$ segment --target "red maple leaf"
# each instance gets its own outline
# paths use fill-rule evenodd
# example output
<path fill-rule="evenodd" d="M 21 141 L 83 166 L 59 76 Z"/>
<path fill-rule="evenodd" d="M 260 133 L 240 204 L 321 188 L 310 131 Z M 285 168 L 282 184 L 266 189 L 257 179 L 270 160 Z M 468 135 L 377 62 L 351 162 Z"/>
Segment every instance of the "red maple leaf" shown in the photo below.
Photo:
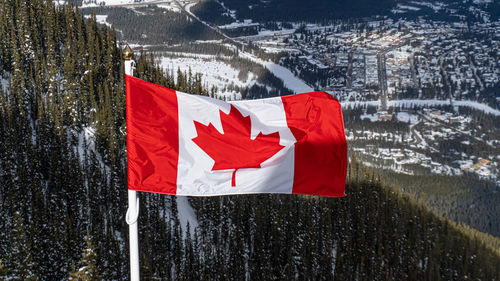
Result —
<path fill-rule="evenodd" d="M 223 129 L 223 133 L 220 133 L 211 123 L 207 126 L 195 121 L 194 122 L 198 136 L 192 139 L 197 145 L 215 161 L 212 171 L 217 170 L 227 170 L 234 169 L 232 176 L 232 186 L 235 186 L 235 174 L 238 169 L 247 168 L 260 168 L 261 163 L 273 156 L 285 146 L 279 145 L 280 137 L 279 132 L 277 132 L 265 135 L 260 132 L 255 139 L 251 140 L 251 119 L 249 115 L 245 117 L 239 112 L 237 108 L 232 105 L 229 114 L 226 114 L 220 110 L 220 116 Z"/>

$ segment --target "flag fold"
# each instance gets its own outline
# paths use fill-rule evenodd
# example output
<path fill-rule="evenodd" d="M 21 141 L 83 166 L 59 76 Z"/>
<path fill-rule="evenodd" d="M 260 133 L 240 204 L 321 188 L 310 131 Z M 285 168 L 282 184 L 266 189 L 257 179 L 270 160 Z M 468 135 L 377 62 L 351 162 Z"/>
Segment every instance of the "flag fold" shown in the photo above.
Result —
<path fill-rule="evenodd" d="M 225 102 L 207 97 L 182 93 L 126 75 L 127 158 L 128 166 L 128 188 L 132 190 L 176 195 L 205 196 L 258 193 L 275 193 L 304 194 L 339 197 L 344 195 L 347 164 L 347 148 L 340 103 L 327 92 L 314 92 L 266 99 Z"/>

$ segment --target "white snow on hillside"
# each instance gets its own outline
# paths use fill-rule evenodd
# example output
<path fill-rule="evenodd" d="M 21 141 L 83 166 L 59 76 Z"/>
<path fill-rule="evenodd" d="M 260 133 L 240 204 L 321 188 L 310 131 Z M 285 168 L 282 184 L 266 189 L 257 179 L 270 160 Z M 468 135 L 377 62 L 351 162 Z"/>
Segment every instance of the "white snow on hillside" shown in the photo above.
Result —
<path fill-rule="evenodd" d="M 88 7 L 105 6 L 123 5 L 132 4 L 136 4 L 152 2 L 159 2 L 156 0 L 143 0 L 140 2 L 138 2 L 134 0 L 83 0 L 81 7 L 84 8 Z M 64 1 L 58 0 L 60 1 L 58 2 L 66 2 Z"/>
<path fill-rule="evenodd" d="M 96 22 L 100 24 L 104 24 L 108 26 L 109 27 L 113 26 L 108 22 L 106 21 L 108 16 L 109 15 L 96 15 Z M 87 19 L 91 18 L 91 15 L 85 15 L 84 17 Z"/>
<path fill-rule="evenodd" d="M 263 29 L 258 32 L 258 36 L 280 36 L 289 35 L 294 33 L 296 29 L 287 29 L 273 30 L 269 30 Z"/>
<path fill-rule="evenodd" d="M 7 88 L 9 83 L 7 78 L 5 78 L 0 75 L 0 88 L 5 91 Z"/>
<path fill-rule="evenodd" d="M 180 13 L 181 11 L 182 10 L 178 7 L 171 4 L 157 4 L 158 7 L 164 9 L 168 10 L 169 11 Z"/>
<path fill-rule="evenodd" d="M 256 57 L 251 54 L 243 52 L 239 52 L 240 56 L 260 64 L 266 68 L 277 77 L 283 81 L 285 86 L 291 90 L 296 93 L 300 93 L 311 92 L 315 90 L 303 81 L 294 75 L 291 71 L 286 68 L 272 62 L 262 60 Z"/>
<path fill-rule="evenodd" d="M 66 0 L 55 0 L 57 1 L 53 1 L 55 6 L 59 6 L 64 5 L 66 4 Z"/>
<path fill-rule="evenodd" d="M 91 152 L 96 152 L 95 147 L 95 129 L 89 126 L 90 127 L 84 127 L 78 134 L 78 154 L 81 162 L 85 161 L 85 154 L 89 154 Z"/>
<path fill-rule="evenodd" d="M 447 6 L 443 3 L 437 2 L 432 3 L 428 2 L 413 1 L 410 1 L 411 4 L 414 4 L 418 6 L 425 6 L 431 8 L 436 12 L 440 10 L 445 8 Z"/>
<path fill-rule="evenodd" d="M 198 226 L 198 221 L 195 213 L 194 210 L 190 204 L 188 200 L 188 197 L 182 196 L 176 196 L 178 215 L 179 221 L 180 221 L 183 232 L 183 236 L 185 237 L 187 230 L 187 225 L 189 221 L 190 231 L 191 235 L 194 235 L 195 230 Z"/>
<path fill-rule="evenodd" d="M 420 9 L 420 8 L 408 5 L 398 4 L 397 7 L 399 9 L 406 10 L 419 11 Z"/>
<path fill-rule="evenodd" d="M 212 56 L 202 55 L 203 56 L 194 55 L 191 57 L 175 57 L 177 58 L 163 57 L 160 60 L 160 64 L 162 68 L 168 70 L 173 69 L 175 79 L 177 79 L 177 69 L 187 73 L 191 67 L 192 74 L 199 73 L 203 74 L 202 78 L 202 82 L 207 85 L 209 90 L 213 86 L 217 87 L 217 91 L 216 94 L 229 100 L 240 100 L 242 95 L 233 89 L 228 88 L 229 85 L 241 87 L 249 87 L 256 83 L 257 76 L 250 72 L 245 81 L 241 81 L 238 77 L 240 71 L 236 69 Z"/>
<path fill-rule="evenodd" d="M 95 128 L 91 126 L 87 126 L 82 128 L 82 130 L 70 132 L 78 137 L 78 144 L 75 148 L 77 149 L 77 154 L 81 163 L 89 160 L 92 154 L 95 156 L 99 163 L 99 168 L 106 172 L 110 172 L 111 168 L 105 164 L 100 154 L 96 148 L 96 143 Z"/>
<path fill-rule="evenodd" d="M 253 23 L 252 20 L 244 20 L 243 22 L 237 21 L 229 24 L 217 26 L 221 29 L 234 29 L 244 27 L 258 26 L 260 24 L 258 23 Z"/>

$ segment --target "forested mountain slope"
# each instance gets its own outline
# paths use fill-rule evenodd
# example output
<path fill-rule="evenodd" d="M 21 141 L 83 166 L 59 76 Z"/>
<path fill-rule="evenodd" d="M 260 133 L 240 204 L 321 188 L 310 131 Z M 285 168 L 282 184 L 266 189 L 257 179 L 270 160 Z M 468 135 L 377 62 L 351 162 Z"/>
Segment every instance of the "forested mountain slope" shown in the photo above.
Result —
<path fill-rule="evenodd" d="M 398 1 L 394 0 L 382 0 L 378 1 L 362 0 L 334 0 L 336 1 L 326 0 L 305 1 L 297 0 L 277 0 L 265 1 L 253 0 L 249 1 L 245 0 L 226 0 L 222 1 L 208 0 L 204 0 L 199 4 L 208 8 L 215 12 L 219 11 L 217 3 L 221 3 L 228 9 L 235 11 L 239 19 L 252 19 L 258 22 L 275 21 L 297 21 L 320 22 L 326 20 L 354 18 L 358 18 L 389 13 Z M 209 14 L 203 12 L 204 18 L 209 19 Z M 207 9 L 198 9 L 202 11 Z"/>
<path fill-rule="evenodd" d="M 461 0 L 423 1 L 399 0 L 381 0 L 377 1 L 363 0 L 315 0 L 311 1 L 291 0 L 270 0 L 266 1 L 254 0 L 200 0 L 192 11 L 204 20 L 219 25 L 225 24 L 235 20 L 251 19 L 255 22 L 263 23 L 278 22 L 300 22 L 319 23 L 332 22 L 339 20 L 356 21 L 363 18 L 387 17 L 402 18 L 397 14 L 399 8 L 409 5 L 422 4 L 427 7 L 414 9 L 402 16 L 404 18 L 427 18 L 439 21 L 456 21 L 461 19 L 453 14 L 457 11 L 465 13 L 468 21 L 476 21 L 482 19 L 473 13 L 475 9 L 480 8 L 494 20 L 499 18 L 500 13 L 498 1 Z M 442 5 L 450 8 L 437 11 L 430 7 L 436 7 Z"/>
<path fill-rule="evenodd" d="M 128 232 L 124 217 L 126 207 L 125 112 L 123 64 L 114 31 L 97 25 L 93 17 L 86 22 L 72 6 L 58 8 L 42 0 L 0 0 L 0 71 L 2 88 L 0 92 L 0 262 L 0 278 L 15 280 L 65 280 L 79 278 L 121 280 L 128 278 Z M 197 213 L 198 226 L 193 232 L 180 224 L 176 197 L 141 193 L 141 214 L 139 222 L 142 273 L 145 280 L 284 280 L 407 280 L 500 279 L 499 243 L 497 239 L 453 224 L 438 217 L 407 197 L 379 182 L 376 177 L 352 160 L 346 198 L 326 198 L 270 195 L 197 198 L 189 200 Z M 177 81 L 154 66 L 154 57 L 137 56 L 137 76 L 146 80 L 197 94 L 208 94 L 197 77 L 181 74 Z"/>

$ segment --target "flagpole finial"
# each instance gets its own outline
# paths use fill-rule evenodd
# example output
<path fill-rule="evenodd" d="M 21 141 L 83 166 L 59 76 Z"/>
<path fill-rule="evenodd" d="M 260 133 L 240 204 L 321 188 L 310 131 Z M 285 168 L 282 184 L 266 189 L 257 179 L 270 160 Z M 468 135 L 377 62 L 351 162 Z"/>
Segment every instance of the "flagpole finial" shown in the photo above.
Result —
<path fill-rule="evenodd" d="M 123 58 L 126 60 L 131 60 L 134 54 L 133 51 L 129 45 L 127 44 L 123 52 Z"/>

